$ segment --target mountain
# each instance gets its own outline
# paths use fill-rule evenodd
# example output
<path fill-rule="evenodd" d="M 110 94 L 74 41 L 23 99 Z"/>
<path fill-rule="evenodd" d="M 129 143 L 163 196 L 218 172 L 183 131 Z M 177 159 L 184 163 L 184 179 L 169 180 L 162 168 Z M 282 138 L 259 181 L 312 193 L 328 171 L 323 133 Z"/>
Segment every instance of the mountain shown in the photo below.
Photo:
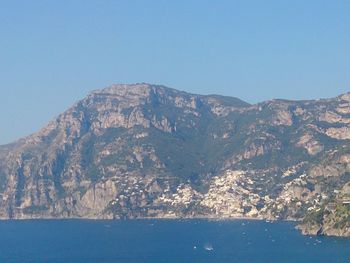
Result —
<path fill-rule="evenodd" d="M 273 100 L 252 105 L 236 98 L 213 95 L 195 95 L 161 86 L 141 83 L 132 85 L 113 85 L 107 88 L 95 91 L 63 113 L 38 132 L 8 145 L 0 146 L 0 219 L 52 218 L 191 218 L 196 217 L 219 218 L 247 217 L 251 218 L 301 220 L 300 228 L 305 234 L 350 235 L 350 207 L 347 202 L 350 196 L 350 93 L 331 99 L 301 101 Z"/>

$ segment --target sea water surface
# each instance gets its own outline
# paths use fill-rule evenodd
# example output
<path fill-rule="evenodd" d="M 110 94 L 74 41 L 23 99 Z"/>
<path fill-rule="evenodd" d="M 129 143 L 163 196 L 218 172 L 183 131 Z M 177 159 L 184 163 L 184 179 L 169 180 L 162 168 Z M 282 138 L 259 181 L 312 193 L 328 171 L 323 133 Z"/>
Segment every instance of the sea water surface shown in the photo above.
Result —
<path fill-rule="evenodd" d="M 346 238 L 322 237 L 314 237 L 302 236 L 294 227 L 294 223 L 237 220 L 231 221 L 185 220 L 141 220 L 117 221 L 61 220 L 30 220 L 28 221 L 0 221 L 0 262 L 125 262 L 150 262 L 154 263 L 161 262 L 219 262 L 256 263 L 274 262 L 283 263 L 293 262 L 302 263 L 318 262 L 350 263 L 350 239 Z"/>

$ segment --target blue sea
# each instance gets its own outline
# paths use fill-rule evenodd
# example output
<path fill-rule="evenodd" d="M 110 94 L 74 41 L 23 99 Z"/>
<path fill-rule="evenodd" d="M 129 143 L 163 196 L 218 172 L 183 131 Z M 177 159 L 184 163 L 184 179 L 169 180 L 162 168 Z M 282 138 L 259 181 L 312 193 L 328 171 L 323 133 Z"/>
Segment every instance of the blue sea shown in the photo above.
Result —
<path fill-rule="evenodd" d="M 140 220 L 118 221 L 60 220 L 30 220 L 28 221 L 0 221 L 0 262 L 95 262 L 150 262 L 154 263 L 161 262 L 167 263 L 176 262 L 206 262 L 269 263 L 273 262 L 284 263 L 292 262 L 303 263 L 324 263 L 350 263 L 350 238 L 318 237 L 303 236 L 296 230 L 294 223 L 237 220 L 233 221 L 183 220 Z"/>

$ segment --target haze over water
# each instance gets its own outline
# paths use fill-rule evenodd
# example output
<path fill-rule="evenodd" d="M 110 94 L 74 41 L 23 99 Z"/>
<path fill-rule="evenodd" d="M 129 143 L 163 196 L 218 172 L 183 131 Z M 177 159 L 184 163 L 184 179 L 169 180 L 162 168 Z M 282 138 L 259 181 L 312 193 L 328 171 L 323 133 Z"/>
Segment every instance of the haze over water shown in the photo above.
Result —
<path fill-rule="evenodd" d="M 243 220 L 229 221 L 186 220 L 150 220 L 116 221 L 55 220 L 45 221 L 0 221 L 0 262 L 168 262 L 235 262 L 244 263 L 293 262 L 344 263 L 350 260 L 350 238 L 316 237 L 302 236 L 294 227 L 294 223 L 282 222 L 270 223 L 262 221 L 247 221 Z"/>

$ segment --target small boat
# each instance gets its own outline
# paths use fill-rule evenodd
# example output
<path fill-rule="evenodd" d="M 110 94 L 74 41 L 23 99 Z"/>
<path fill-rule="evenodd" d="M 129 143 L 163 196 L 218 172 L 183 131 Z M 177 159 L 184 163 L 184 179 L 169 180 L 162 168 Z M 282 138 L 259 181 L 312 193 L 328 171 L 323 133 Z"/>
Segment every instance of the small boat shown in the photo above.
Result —
<path fill-rule="evenodd" d="M 209 251 L 213 251 L 214 249 L 212 245 L 210 244 L 206 244 L 204 247 L 205 250 Z"/>

